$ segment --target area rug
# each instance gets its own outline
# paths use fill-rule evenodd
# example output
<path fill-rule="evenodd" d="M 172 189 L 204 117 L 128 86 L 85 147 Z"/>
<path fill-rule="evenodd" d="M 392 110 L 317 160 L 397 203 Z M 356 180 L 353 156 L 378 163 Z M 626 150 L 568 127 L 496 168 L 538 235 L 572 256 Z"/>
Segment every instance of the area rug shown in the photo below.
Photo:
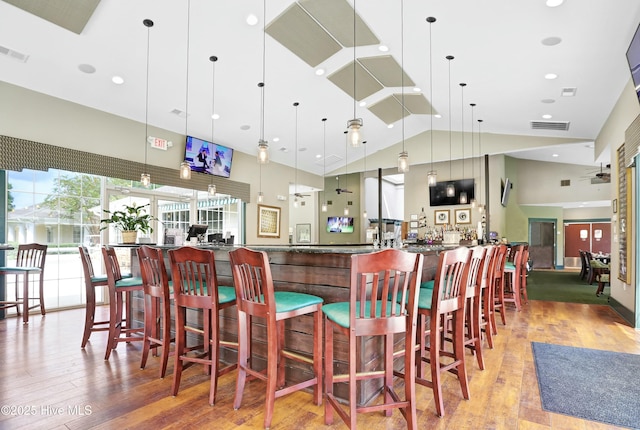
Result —
<path fill-rule="evenodd" d="M 532 342 L 532 346 L 543 410 L 609 424 L 636 429 L 640 428 L 640 355 L 557 345 L 545 343 Z"/>

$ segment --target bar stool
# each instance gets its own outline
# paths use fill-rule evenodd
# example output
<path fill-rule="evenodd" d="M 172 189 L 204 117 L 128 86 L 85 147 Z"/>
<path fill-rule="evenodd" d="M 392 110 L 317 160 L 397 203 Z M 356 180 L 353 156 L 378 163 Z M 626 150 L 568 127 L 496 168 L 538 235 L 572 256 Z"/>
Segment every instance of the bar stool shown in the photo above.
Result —
<path fill-rule="evenodd" d="M 171 319 L 170 304 L 173 299 L 172 282 L 169 281 L 164 262 L 163 253 L 161 249 L 144 245 L 137 248 L 144 293 L 144 334 L 143 347 L 140 368 L 145 369 L 150 349 L 157 355 L 158 348 L 162 349 L 160 372 L 160 378 L 164 378 L 170 353 L 171 337 Z"/>
<path fill-rule="evenodd" d="M 494 297 L 492 301 L 492 310 L 491 319 L 494 336 L 497 333 L 496 312 L 500 313 L 502 323 L 506 326 L 505 303 L 505 283 L 504 268 L 506 263 L 507 251 L 507 246 L 503 244 L 497 246 L 498 247 L 495 266 L 494 264 L 493 281 Z"/>
<path fill-rule="evenodd" d="M 420 360 L 417 366 L 416 383 L 432 388 L 436 407 L 436 411 L 439 416 L 444 416 L 444 404 L 442 394 L 442 373 L 449 372 L 457 375 L 464 399 L 470 399 L 465 361 L 465 339 L 464 332 L 465 326 L 466 282 L 470 269 L 472 250 L 462 247 L 440 253 L 433 290 L 421 287 L 418 302 L 418 334 L 419 344 L 418 348 Z M 449 319 L 452 325 L 452 335 L 453 352 L 446 351 L 443 346 L 443 334 Z M 431 380 L 425 379 L 424 364 L 429 362 L 431 373 Z M 442 361 L 441 357 L 448 357 L 447 363 Z M 428 336 L 430 345 L 425 342 Z M 427 328 L 427 319 L 429 319 L 429 328 Z"/>
<path fill-rule="evenodd" d="M 481 328 L 483 325 L 482 306 L 483 298 L 483 292 L 482 279 L 485 274 L 485 266 L 489 266 L 486 256 L 487 249 L 481 246 L 477 246 L 471 249 L 471 257 L 469 261 L 468 273 L 466 277 L 466 306 L 465 313 L 466 339 L 463 344 L 475 354 L 478 365 L 481 370 L 484 370 L 484 362 L 482 350 Z"/>
<path fill-rule="evenodd" d="M 350 429 L 356 429 L 356 414 L 384 410 L 389 417 L 393 408 L 399 408 L 405 419 L 409 429 L 417 428 L 417 415 L 415 386 L 417 319 L 417 298 L 422 272 L 424 255 L 417 253 L 410 253 L 395 249 L 387 249 L 371 253 L 351 255 L 350 297 L 348 302 L 338 302 L 325 305 L 321 308 L 325 316 L 325 424 L 332 425 L 334 409 Z M 384 336 L 384 360 L 376 368 L 385 367 L 381 370 L 361 371 L 366 363 L 358 359 L 357 349 L 364 343 L 357 339 L 363 336 Z M 370 406 L 359 406 L 356 395 L 359 381 L 367 381 L 372 379 L 383 379 L 384 403 Z M 334 328 L 348 338 L 349 351 L 348 358 L 348 374 L 334 375 Z M 394 372 L 394 357 L 404 356 L 404 373 L 396 373 L 404 379 L 405 400 L 401 400 L 393 388 Z M 334 393 L 334 383 L 347 382 L 349 387 L 348 405 L 349 413 L 344 411 Z M 405 341 L 404 350 L 394 353 L 394 336 L 397 332 L 404 334 Z"/>
<path fill-rule="evenodd" d="M 29 310 L 40 306 L 41 315 L 46 315 L 44 300 L 44 272 L 46 255 L 48 246 L 35 243 L 19 245 L 15 266 L 10 266 L 0 267 L 0 275 L 16 275 L 15 288 L 16 301 L 0 301 L 0 309 L 16 308 L 17 316 L 20 316 L 20 304 L 23 308 L 23 323 L 27 324 L 29 320 Z M 38 275 L 39 281 L 39 297 L 29 297 L 29 277 L 32 275 Z M 19 296 L 18 276 L 22 276 L 22 297 Z M 29 304 L 34 300 L 38 300 L 38 303 L 34 305 Z"/>
<path fill-rule="evenodd" d="M 237 367 L 235 363 L 221 368 L 219 356 L 221 346 L 237 349 L 238 343 L 220 339 L 219 317 L 220 311 L 235 305 L 236 301 L 234 287 L 218 286 L 214 251 L 186 246 L 168 251 L 172 275 L 175 315 L 175 355 L 174 376 L 172 386 L 172 395 L 177 396 L 183 370 L 196 363 L 210 367 L 211 382 L 210 386 L 209 405 L 215 405 L 218 377 L 231 371 Z M 187 320 L 186 308 L 202 310 L 203 328 L 198 327 Z M 204 344 L 187 347 L 187 332 L 202 336 Z M 200 349 L 203 353 L 192 353 Z"/>
<path fill-rule="evenodd" d="M 127 296 L 126 303 L 128 309 L 133 291 L 143 291 L 143 283 L 141 277 L 123 277 L 114 247 L 102 247 L 103 258 L 107 275 L 107 280 L 109 296 L 110 315 L 109 320 L 109 331 L 105 355 L 105 360 L 109 359 L 112 350 L 116 348 L 119 342 L 143 341 L 143 335 L 144 327 L 132 327 L 132 316 L 128 310 L 125 312 L 125 316 L 123 319 L 123 311 L 125 304 L 125 293 Z"/>
<path fill-rule="evenodd" d="M 517 311 L 521 310 L 521 293 L 520 286 L 523 251 L 522 245 L 517 245 L 511 249 L 515 249 L 514 258 L 512 262 L 505 262 L 503 283 L 504 283 L 504 303 L 513 303 Z"/>
<path fill-rule="evenodd" d="M 85 320 L 81 348 L 85 347 L 92 333 L 98 331 L 109 331 L 109 321 L 95 321 L 96 297 L 96 288 L 108 286 L 107 275 L 96 276 L 88 248 L 84 246 L 79 246 L 78 249 L 83 268 L 85 287 L 86 302 L 85 313 Z"/>
<path fill-rule="evenodd" d="M 323 299 L 312 295 L 293 292 L 275 291 L 269 261 L 266 253 L 245 248 L 240 248 L 229 252 L 237 300 L 238 314 L 238 373 L 234 405 L 234 409 L 240 408 L 247 375 L 266 381 L 267 387 L 264 427 L 269 429 L 273 416 L 275 399 L 295 391 L 312 386 L 314 403 L 319 406 L 322 401 L 322 314 L 321 310 Z M 296 352 L 284 349 L 284 321 L 301 315 L 311 315 L 313 319 L 313 359 Z M 266 370 L 256 370 L 251 359 L 252 321 L 254 317 L 264 318 L 266 325 L 267 337 L 266 341 L 267 355 Z M 313 375 L 308 379 L 285 387 L 285 358 L 308 364 L 313 366 Z"/>
<path fill-rule="evenodd" d="M 489 348 L 493 349 L 493 335 L 494 329 L 492 323 L 494 292 L 494 276 L 495 266 L 497 259 L 497 247 L 493 245 L 486 245 L 485 262 L 480 280 L 481 286 L 482 307 L 481 309 L 480 328 L 481 333 L 484 332 Z"/>

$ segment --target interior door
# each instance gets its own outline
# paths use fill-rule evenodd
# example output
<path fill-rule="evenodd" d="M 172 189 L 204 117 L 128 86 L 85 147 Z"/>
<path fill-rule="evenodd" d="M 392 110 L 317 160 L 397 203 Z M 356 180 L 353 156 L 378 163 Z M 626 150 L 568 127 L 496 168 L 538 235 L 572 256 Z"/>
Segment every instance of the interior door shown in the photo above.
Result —
<path fill-rule="evenodd" d="M 533 268 L 550 269 L 556 268 L 554 259 L 555 253 L 555 222 L 551 221 L 530 221 L 530 239 L 529 248 L 530 258 L 533 263 Z"/>

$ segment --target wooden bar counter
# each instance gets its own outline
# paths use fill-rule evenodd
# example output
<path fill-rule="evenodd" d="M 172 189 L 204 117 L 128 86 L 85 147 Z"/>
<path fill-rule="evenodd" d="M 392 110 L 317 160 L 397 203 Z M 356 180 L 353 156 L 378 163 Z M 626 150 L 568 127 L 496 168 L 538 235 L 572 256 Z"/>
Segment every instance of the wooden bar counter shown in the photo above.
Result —
<path fill-rule="evenodd" d="M 269 257 L 274 284 L 277 291 L 290 291 L 312 294 L 323 298 L 325 303 L 349 300 L 350 265 L 352 254 L 374 252 L 372 245 L 343 246 L 256 246 L 247 245 L 248 248 L 266 251 Z M 285 324 L 285 348 L 301 353 L 311 355 L 313 348 L 312 336 L 313 322 L 311 317 L 303 316 Z M 204 244 L 197 247 L 214 250 L 219 284 L 233 286 L 233 282 L 228 253 L 234 246 L 212 246 Z M 382 353 L 382 341 L 377 338 L 364 338 L 356 353 L 362 356 L 359 362 L 365 363 L 365 370 L 374 370 L 379 366 Z M 426 255 L 422 280 L 426 281 L 434 278 L 438 259 L 438 252 L 444 248 L 416 247 L 405 249 L 409 252 L 419 252 Z M 263 323 L 254 321 L 253 332 L 253 361 L 259 363 L 266 360 L 266 330 Z M 237 339 L 237 309 L 233 307 L 222 312 L 220 323 L 222 339 Z M 347 346 L 345 337 L 336 333 L 335 340 L 335 373 L 347 373 Z M 288 361 L 286 371 L 286 380 L 293 382 L 308 378 L 312 368 Z M 380 381 L 367 381 L 362 383 L 358 395 L 360 404 L 365 404 L 378 394 L 381 387 Z M 140 325 L 143 320 L 143 302 L 140 294 L 133 302 L 134 318 Z M 132 245 L 131 264 L 132 273 L 139 271 L 137 257 L 135 251 L 136 245 Z M 223 361 L 232 362 L 236 360 L 235 350 L 227 350 L 222 353 Z M 336 388 L 337 394 L 346 398 L 346 386 Z M 398 347 L 402 347 L 402 336 L 397 336 Z M 194 312 L 187 318 L 202 318 Z M 170 250 L 173 246 L 159 246 L 164 249 Z"/>

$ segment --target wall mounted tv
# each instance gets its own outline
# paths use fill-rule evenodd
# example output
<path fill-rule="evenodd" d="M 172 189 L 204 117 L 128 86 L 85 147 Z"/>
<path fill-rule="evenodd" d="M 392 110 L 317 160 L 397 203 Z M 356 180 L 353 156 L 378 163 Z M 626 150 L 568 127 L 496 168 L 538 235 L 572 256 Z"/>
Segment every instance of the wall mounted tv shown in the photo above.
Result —
<path fill-rule="evenodd" d="M 192 171 L 228 178 L 230 175 L 233 156 L 233 149 L 217 144 L 190 136 L 186 137 L 184 160 L 188 162 Z"/>
<path fill-rule="evenodd" d="M 635 88 L 636 96 L 640 102 L 640 25 L 639 25 L 633 37 L 626 53 L 626 55 L 630 71 L 632 76 L 632 80 Z"/>
<path fill-rule="evenodd" d="M 463 203 L 463 205 L 469 204 L 471 200 L 475 198 L 474 179 L 464 179 L 460 180 L 456 180 L 440 182 L 437 182 L 435 186 L 429 187 L 430 201 L 430 206 L 437 206 L 460 205 L 460 193 L 464 191 L 467 193 L 467 203 Z M 453 183 L 455 188 L 455 196 L 449 198 L 446 193 L 446 188 L 449 183 Z"/>
<path fill-rule="evenodd" d="M 512 184 L 509 178 L 507 178 L 506 181 L 501 183 L 501 205 L 505 207 L 507 206 L 509 198 L 511 187 L 512 189 Z"/>
<path fill-rule="evenodd" d="M 348 217 L 344 216 L 342 217 L 328 217 L 327 222 L 327 233 L 353 233 L 354 229 L 354 217 Z"/>

